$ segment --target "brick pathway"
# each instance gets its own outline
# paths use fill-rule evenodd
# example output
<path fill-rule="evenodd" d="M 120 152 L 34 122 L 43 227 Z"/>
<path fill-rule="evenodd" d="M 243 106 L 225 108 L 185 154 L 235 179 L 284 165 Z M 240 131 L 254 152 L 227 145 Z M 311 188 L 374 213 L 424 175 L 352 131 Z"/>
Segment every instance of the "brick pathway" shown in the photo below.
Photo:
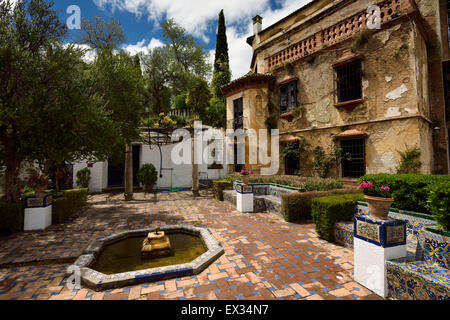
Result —
<path fill-rule="evenodd" d="M 287 223 L 276 215 L 267 213 L 253 214 L 243 214 L 236 211 L 230 204 L 214 200 L 208 190 L 203 192 L 201 198 L 193 199 L 190 192 L 158 194 L 158 201 L 147 201 L 143 193 L 135 195 L 136 201 L 126 203 L 120 200 L 121 195 L 109 197 L 105 194 L 91 196 L 87 207 L 70 222 L 50 227 L 47 231 L 22 233 L 0 240 L 2 244 L 0 250 L 0 264 L 23 264 L 18 266 L 11 265 L 0 269 L 0 300 L 21 299 L 44 300 L 60 300 L 65 299 L 82 300 L 199 299 L 239 300 L 244 299 L 306 299 L 310 300 L 327 299 L 336 300 L 377 299 L 381 298 L 353 281 L 353 251 L 318 239 L 312 224 L 295 224 Z M 66 287 L 63 277 L 71 258 L 76 258 L 91 241 L 118 231 L 167 224 L 188 224 L 208 228 L 225 249 L 225 254 L 199 275 L 101 292 L 96 292 L 87 289 L 71 290 Z M 42 261 L 42 265 L 33 262 Z"/>

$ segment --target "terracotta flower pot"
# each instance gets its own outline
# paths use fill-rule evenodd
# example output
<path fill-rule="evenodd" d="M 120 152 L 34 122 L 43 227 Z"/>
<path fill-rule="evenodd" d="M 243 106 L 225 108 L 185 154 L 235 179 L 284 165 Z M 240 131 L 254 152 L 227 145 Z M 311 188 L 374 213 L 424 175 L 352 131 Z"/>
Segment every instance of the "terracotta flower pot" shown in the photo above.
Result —
<path fill-rule="evenodd" d="M 147 193 L 151 193 L 153 190 L 153 185 L 145 185 L 145 190 Z"/>
<path fill-rule="evenodd" d="M 241 178 L 242 176 L 242 181 L 244 185 L 248 185 L 249 183 L 249 175 L 242 175 Z"/>
<path fill-rule="evenodd" d="M 46 191 L 48 187 L 47 185 L 45 186 L 39 186 L 35 187 L 34 192 L 35 190 L 35 196 L 38 198 L 44 198 L 46 194 L 45 190 Z"/>
<path fill-rule="evenodd" d="M 387 220 L 388 218 L 389 210 L 394 200 L 393 198 L 385 198 L 379 197 L 365 196 L 366 202 L 368 203 L 369 211 L 370 216 L 375 219 L 382 220 Z"/>

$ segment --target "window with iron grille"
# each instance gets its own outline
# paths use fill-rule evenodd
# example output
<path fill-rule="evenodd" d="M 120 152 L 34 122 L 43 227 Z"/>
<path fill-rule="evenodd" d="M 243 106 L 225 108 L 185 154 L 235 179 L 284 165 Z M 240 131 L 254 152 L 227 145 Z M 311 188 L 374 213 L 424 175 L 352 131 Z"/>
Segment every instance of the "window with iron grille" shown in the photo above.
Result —
<path fill-rule="evenodd" d="M 341 140 L 341 146 L 344 157 L 342 161 L 342 177 L 347 178 L 358 178 L 364 175 L 366 171 L 365 158 L 365 139 L 353 139 L 349 140 Z"/>
<path fill-rule="evenodd" d="M 279 86 L 280 104 L 280 114 L 283 114 L 294 110 L 297 105 L 297 82 L 296 80 Z"/>
<path fill-rule="evenodd" d="M 361 59 L 341 66 L 335 67 L 336 77 L 336 90 L 338 103 L 346 102 L 363 98 L 362 97 L 362 76 Z"/>

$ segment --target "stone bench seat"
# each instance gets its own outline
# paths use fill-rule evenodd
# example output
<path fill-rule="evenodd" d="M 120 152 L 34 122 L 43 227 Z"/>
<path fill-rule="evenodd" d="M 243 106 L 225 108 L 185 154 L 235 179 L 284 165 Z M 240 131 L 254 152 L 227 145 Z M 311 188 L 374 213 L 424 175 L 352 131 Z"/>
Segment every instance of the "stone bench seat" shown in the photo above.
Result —
<path fill-rule="evenodd" d="M 257 213 L 260 212 L 270 212 L 282 216 L 282 201 L 281 194 L 297 192 L 299 191 L 288 187 L 285 188 L 281 186 L 258 184 L 254 184 L 254 199 L 253 212 Z M 223 192 L 224 200 L 229 202 L 236 206 L 237 201 L 236 190 L 225 190 Z"/>
<path fill-rule="evenodd" d="M 425 261 L 418 261 L 412 257 L 397 259 L 386 262 L 388 288 L 392 297 L 403 300 L 407 299 L 422 300 L 450 300 L 450 274 L 449 270 Z"/>

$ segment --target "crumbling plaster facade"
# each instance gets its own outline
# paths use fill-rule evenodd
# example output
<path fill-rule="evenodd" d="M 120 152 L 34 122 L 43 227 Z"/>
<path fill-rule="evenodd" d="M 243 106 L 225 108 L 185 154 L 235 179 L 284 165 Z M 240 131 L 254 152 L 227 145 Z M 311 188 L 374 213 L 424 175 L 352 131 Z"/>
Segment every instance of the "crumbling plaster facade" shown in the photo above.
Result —
<path fill-rule="evenodd" d="M 381 30 L 372 30 L 366 40 L 358 44 L 351 36 L 322 47 L 306 56 L 290 60 L 293 66 L 287 69 L 283 64 L 269 66 L 270 57 L 324 29 L 367 9 L 374 1 L 344 1 L 315 1 L 287 18 L 249 38 L 254 50 L 252 68 L 254 73 L 272 74 L 275 79 L 274 89 L 269 92 L 269 86 L 257 90 L 244 88 L 239 92 L 223 91 L 227 96 L 227 119 L 233 120 L 233 101 L 240 96 L 244 97 L 244 117 L 248 118 L 247 127 L 257 130 L 265 127 L 264 122 L 268 115 L 267 102 L 269 95 L 275 107 L 281 140 L 303 136 L 313 146 L 321 146 L 324 150 L 331 149 L 338 143 L 333 137 L 345 130 L 354 129 L 367 133 L 365 148 L 366 173 L 395 172 L 400 160 L 399 152 L 415 146 L 421 148 L 422 173 L 431 173 L 435 171 L 433 140 L 432 113 L 430 106 L 430 88 L 429 59 L 427 49 L 427 37 L 420 19 L 410 13 L 419 11 L 413 1 L 397 1 L 402 10 L 396 17 L 382 24 Z M 334 65 L 341 61 L 350 60 L 355 57 L 362 57 L 362 101 L 350 106 L 340 106 L 336 104 Z M 297 79 L 297 95 L 298 105 L 303 107 L 300 112 L 293 113 L 288 117 L 280 116 L 277 108 L 279 104 L 278 85 Z M 341 168 L 337 165 L 331 171 L 331 176 L 341 176 Z M 315 174 L 305 166 L 302 174 L 311 175 Z M 284 172 L 283 162 L 280 158 L 280 174 Z M 423 10 L 432 10 L 422 4 Z M 251 169 L 259 169 L 253 166 L 246 165 Z M 261 102 L 256 102 L 256 96 Z"/>

